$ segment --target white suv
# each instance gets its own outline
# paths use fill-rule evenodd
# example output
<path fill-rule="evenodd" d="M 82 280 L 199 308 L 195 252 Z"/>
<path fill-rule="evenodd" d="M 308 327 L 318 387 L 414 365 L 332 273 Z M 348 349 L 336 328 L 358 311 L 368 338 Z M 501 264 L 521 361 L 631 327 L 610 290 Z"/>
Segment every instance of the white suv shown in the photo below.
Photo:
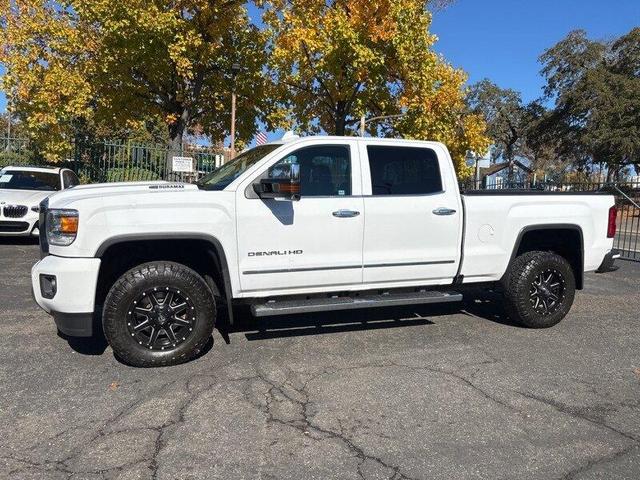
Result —
<path fill-rule="evenodd" d="M 0 235 L 21 236 L 38 235 L 39 203 L 50 195 L 58 191 L 78 185 L 80 181 L 73 171 L 65 168 L 8 166 L 0 169 Z"/>

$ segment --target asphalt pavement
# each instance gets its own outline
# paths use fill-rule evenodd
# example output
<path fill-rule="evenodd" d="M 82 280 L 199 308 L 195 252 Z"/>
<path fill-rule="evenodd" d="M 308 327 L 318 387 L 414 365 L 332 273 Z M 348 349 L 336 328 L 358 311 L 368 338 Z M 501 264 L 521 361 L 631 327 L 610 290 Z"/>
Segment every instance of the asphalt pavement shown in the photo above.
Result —
<path fill-rule="evenodd" d="M 528 330 L 510 324 L 501 311 L 499 298 L 481 294 L 469 297 L 464 304 L 315 314 L 258 321 L 243 311 L 233 330 L 215 331 L 210 347 L 199 359 L 177 367 L 141 370 L 121 364 L 101 339 L 74 341 L 58 336 L 52 320 L 31 301 L 28 269 L 38 258 L 37 244 L 2 240 L 0 252 L 0 479 L 148 479 L 405 479 L 640 479 L 640 263 L 620 262 L 620 271 L 604 275 L 589 274 L 568 317 L 551 330 Z"/>

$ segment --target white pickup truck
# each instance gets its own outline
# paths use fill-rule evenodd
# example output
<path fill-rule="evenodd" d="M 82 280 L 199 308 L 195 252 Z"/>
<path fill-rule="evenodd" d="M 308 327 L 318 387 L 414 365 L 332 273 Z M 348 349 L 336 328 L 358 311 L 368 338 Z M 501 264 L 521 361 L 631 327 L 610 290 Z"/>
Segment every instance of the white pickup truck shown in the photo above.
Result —
<path fill-rule="evenodd" d="M 40 205 L 41 259 L 32 269 L 32 285 L 36 302 L 53 316 L 60 332 L 73 336 L 90 336 L 101 329 L 118 357 L 135 366 L 171 365 L 193 358 L 210 338 L 219 308 L 224 308 L 233 323 L 233 303 L 249 302 L 255 316 L 263 316 L 357 308 L 459 301 L 468 286 L 489 286 L 504 293 L 506 311 L 512 319 L 528 327 L 549 327 L 560 321 L 570 310 L 576 289 L 583 288 L 583 272 L 611 269 L 615 256 L 612 249 L 617 217 L 611 194 L 561 194 L 545 192 L 475 191 L 461 194 L 449 153 L 443 144 L 431 142 L 344 137 L 309 137 L 255 147 L 204 178 L 198 185 L 160 182 L 84 185 L 53 195 Z"/>

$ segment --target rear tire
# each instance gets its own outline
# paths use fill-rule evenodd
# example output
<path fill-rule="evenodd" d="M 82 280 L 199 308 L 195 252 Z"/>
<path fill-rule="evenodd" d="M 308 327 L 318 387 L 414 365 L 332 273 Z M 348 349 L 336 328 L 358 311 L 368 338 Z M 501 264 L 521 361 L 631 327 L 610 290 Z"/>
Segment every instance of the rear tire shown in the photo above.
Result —
<path fill-rule="evenodd" d="M 575 294 L 575 279 L 572 268 L 566 259 L 552 252 L 532 251 L 523 254 L 515 259 L 510 265 L 503 281 L 505 304 L 505 310 L 510 318 L 523 326 L 531 328 L 546 328 L 555 325 L 565 317 L 571 308 Z"/>
<path fill-rule="evenodd" d="M 185 362 L 195 357 L 203 349 L 210 337 L 215 324 L 216 308 L 211 290 L 202 277 L 193 270 L 181 264 L 165 261 L 159 261 L 139 265 L 123 274 L 112 286 L 104 302 L 103 319 L 104 333 L 115 354 L 126 363 L 139 367 L 148 367 L 174 365 Z"/>

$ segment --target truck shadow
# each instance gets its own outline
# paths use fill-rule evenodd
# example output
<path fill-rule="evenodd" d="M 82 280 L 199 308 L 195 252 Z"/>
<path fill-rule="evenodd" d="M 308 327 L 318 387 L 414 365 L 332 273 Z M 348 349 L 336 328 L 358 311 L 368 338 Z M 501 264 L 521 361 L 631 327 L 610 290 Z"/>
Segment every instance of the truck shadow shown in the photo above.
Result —
<path fill-rule="evenodd" d="M 490 321 L 508 326 L 518 326 L 505 315 L 500 296 L 492 292 L 480 291 L 466 292 L 464 302 L 400 307 L 391 307 L 304 314 L 254 318 L 248 307 L 235 307 L 234 312 L 234 324 L 230 326 L 227 315 L 221 315 L 217 323 L 217 329 L 226 343 L 230 343 L 230 333 L 244 333 L 246 339 L 250 341 L 280 338 L 382 329 L 397 328 L 434 324 L 438 318 L 461 313 L 468 316 Z"/>
<path fill-rule="evenodd" d="M 216 327 L 226 344 L 231 344 L 231 334 L 244 333 L 246 339 L 250 341 L 373 330 L 434 325 L 439 318 L 457 314 L 461 314 L 513 327 L 518 326 L 509 320 L 503 310 L 500 296 L 490 291 L 465 292 L 465 300 L 460 303 L 439 304 L 416 306 L 375 308 L 367 309 L 255 318 L 252 315 L 248 306 L 234 307 L 234 324 L 230 326 L 226 312 L 221 311 Z M 95 333 L 92 337 L 71 337 L 58 332 L 59 336 L 68 342 L 69 346 L 78 353 L 91 356 L 104 354 L 108 346 L 101 329 L 101 323 L 96 317 L 94 325 Z M 205 355 L 214 347 L 214 339 L 212 335 L 196 359 Z M 122 360 L 115 356 L 116 360 L 124 364 Z"/>

